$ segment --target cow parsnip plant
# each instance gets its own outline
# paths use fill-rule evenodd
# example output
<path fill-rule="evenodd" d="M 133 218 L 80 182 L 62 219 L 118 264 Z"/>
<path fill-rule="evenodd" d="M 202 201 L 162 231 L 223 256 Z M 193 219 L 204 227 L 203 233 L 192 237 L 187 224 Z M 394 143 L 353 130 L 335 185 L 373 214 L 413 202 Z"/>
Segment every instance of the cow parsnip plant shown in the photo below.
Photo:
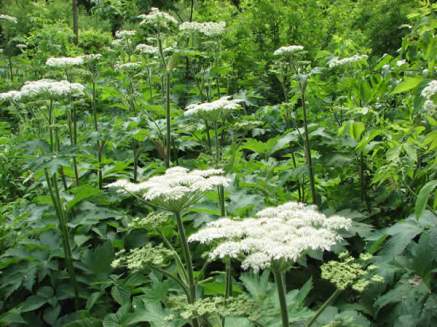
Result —
<path fill-rule="evenodd" d="M 437 6 L 430 1 L 384 0 L 356 1 L 210 0 L 147 1 L 103 0 L 81 1 L 3 0 L 0 9 L 0 326 L 193 326 L 197 327 L 376 326 L 434 326 L 437 319 L 436 249 L 437 227 L 437 45 L 436 36 Z"/>

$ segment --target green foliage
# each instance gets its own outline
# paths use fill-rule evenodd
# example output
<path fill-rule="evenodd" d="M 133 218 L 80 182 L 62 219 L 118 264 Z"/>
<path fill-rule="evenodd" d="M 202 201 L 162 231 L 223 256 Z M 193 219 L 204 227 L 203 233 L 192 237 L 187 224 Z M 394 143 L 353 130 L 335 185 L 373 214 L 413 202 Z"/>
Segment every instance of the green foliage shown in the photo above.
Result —
<path fill-rule="evenodd" d="M 237 327 L 280 326 L 283 313 L 278 290 L 268 269 L 257 274 L 243 271 L 236 261 L 219 262 L 201 255 L 205 245 L 190 243 L 187 249 L 176 219 L 137 194 L 109 190 L 104 186 L 118 179 L 140 182 L 164 172 L 167 157 L 171 165 L 194 169 L 223 168 L 231 185 L 209 193 L 183 211 L 181 224 L 186 237 L 224 214 L 230 217 L 252 218 L 258 210 L 290 201 L 311 202 L 311 167 L 320 210 L 329 215 L 338 214 L 352 219 L 352 226 L 329 254 L 313 251 L 283 272 L 288 323 L 301 327 L 314 318 L 314 326 L 408 326 L 433 327 L 437 319 L 437 191 L 437 94 L 425 95 L 423 90 L 436 81 L 436 4 L 417 0 L 257 0 L 207 1 L 115 0 L 79 1 L 79 43 L 73 43 L 71 0 L 4 0 L 0 2 L 0 15 L 16 16 L 17 24 L 0 18 L 0 196 L 0 326 L 188 326 Z M 165 31 L 140 24 L 139 15 L 148 13 L 152 6 L 168 12 L 179 22 L 226 21 L 225 33 L 211 37 L 198 32 Z M 79 97 L 66 96 L 51 102 L 47 97 L 10 99 L 2 93 L 20 89 L 26 82 L 47 78 L 82 83 L 85 93 Z M 183 115 L 189 104 L 217 100 L 225 94 L 241 100 L 242 108 L 231 113 L 190 118 Z M 99 59 L 69 67 L 49 67 L 45 62 L 52 57 L 75 57 L 100 53 Z M 273 55 L 278 48 L 291 44 L 304 46 L 298 60 Z M 141 42 L 163 50 L 150 54 L 140 53 L 134 49 Z M 119 42 L 118 30 L 135 30 L 137 34 Z M 336 66 L 331 64 L 357 55 L 369 57 Z M 125 63 L 134 63 L 136 69 L 122 70 Z"/>

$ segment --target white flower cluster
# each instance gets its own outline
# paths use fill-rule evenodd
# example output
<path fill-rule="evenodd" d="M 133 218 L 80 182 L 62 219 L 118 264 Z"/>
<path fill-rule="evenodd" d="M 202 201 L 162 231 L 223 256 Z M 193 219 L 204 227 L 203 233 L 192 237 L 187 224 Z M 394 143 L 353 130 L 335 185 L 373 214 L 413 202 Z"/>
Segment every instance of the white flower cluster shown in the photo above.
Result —
<path fill-rule="evenodd" d="M 396 66 L 400 67 L 407 64 L 407 61 L 404 59 L 400 60 L 397 60 L 396 62 Z"/>
<path fill-rule="evenodd" d="M 202 197 L 204 193 L 219 186 L 227 186 L 229 183 L 229 179 L 223 176 L 223 171 L 220 169 L 196 170 L 189 171 L 186 167 L 173 167 L 166 170 L 165 174 L 152 177 L 148 180 L 140 183 L 132 183 L 126 180 L 119 180 L 106 186 L 111 187 L 118 188 L 120 192 L 124 192 L 137 193 L 141 192 L 144 198 L 159 207 L 173 212 L 177 212 L 196 202 Z"/>
<path fill-rule="evenodd" d="M 296 52 L 302 51 L 304 48 L 303 46 L 299 45 L 288 45 L 290 46 L 285 46 L 281 47 L 276 50 L 275 50 L 273 54 L 276 56 L 290 55 Z"/>
<path fill-rule="evenodd" d="M 16 17 L 11 16 L 2 14 L 0 14 L 0 20 L 2 20 L 12 23 L 17 24 L 18 21 Z"/>
<path fill-rule="evenodd" d="M 426 87 L 422 90 L 421 95 L 423 97 L 426 99 L 424 105 L 424 110 L 431 114 L 435 113 L 437 106 L 432 99 L 435 94 L 437 94 L 437 80 L 432 80 L 432 81 L 428 83 Z"/>
<path fill-rule="evenodd" d="M 169 14 L 165 12 L 160 11 L 158 8 L 152 7 L 149 13 L 145 15 L 141 15 L 137 17 L 143 20 L 140 23 L 140 25 L 150 25 L 156 27 L 162 27 L 166 28 L 172 25 L 176 25 L 179 23 L 178 22 L 174 17 Z"/>
<path fill-rule="evenodd" d="M 132 37 L 136 35 L 136 31 L 134 30 L 118 30 L 120 31 L 116 31 L 115 36 L 118 39 L 127 39 Z"/>
<path fill-rule="evenodd" d="M 138 70 L 141 66 L 141 63 L 137 62 L 127 62 L 129 63 L 115 64 L 115 70 L 120 71 L 124 71 L 129 72 Z"/>
<path fill-rule="evenodd" d="M 21 50 L 23 50 L 27 48 L 28 46 L 25 44 L 23 44 L 19 43 L 21 44 L 16 44 L 16 47 Z"/>
<path fill-rule="evenodd" d="M 150 45 L 144 44 L 138 44 L 136 47 L 136 51 L 141 53 L 144 54 L 152 54 L 150 55 L 158 54 L 159 51 L 158 48 Z"/>
<path fill-rule="evenodd" d="M 337 231 L 350 229 L 351 223 L 350 219 L 338 216 L 327 217 L 313 206 L 309 206 L 302 203 L 289 202 L 277 207 L 267 208 L 257 213 L 257 218 L 249 218 L 238 220 L 227 218 L 222 218 L 207 225 L 189 238 L 189 242 L 199 242 L 203 244 L 214 244 L 215 248 L 208 254 L 211 259 L 217 259 L 230 258 L 242 260 L 242 268 L 257 271 L 270 267 L 272 262 L 281 260 L 291 263 L 295 262 L 309 250 L 328 250 L 342 238 Z"/>
<path fill-rule="evenodd" d="M 429 100 L 430 99 L 437 93 L 437 80 L 431 80 L 427 85 L 422 91 L 421 94 L 421 96 Z"/>
<path fill-rule="evenodd" d="M 87 54 L 82 56 L 84 62 L 88 63 L 90 62 L 94 62 L 99 60 L 103 57 L 102 56 L 101 54 Z"/>
<path fill-rule="evenodd" d="M 331 58 L 328 62 L 329 69 L 330 68 L 334 68 L 334 67 L 346 65 L 362 61 L 367 60 L 368 56 L 366 55 L 359 55 L 357 54 L 350 57 L 343 58 L 335 57 Z"/>
<path fill-rule="evenodd" d="M 21 98 L 21 94 L 20 91 L 17 91 L 13 90 L 8 92 L 2 93 L 0 93 L 0 102 L 5 101 L 17 101 Z"/>
<path fill-rule="evenodd" d="M 41 80 L 33 81 L 29 81 L 25 83 L 19 91 L 10 91 L 6 93 L 0 93 L 0 100 L 18 101 L 23 98 L 31 98 L 41 96 L 47 96 L 53 98 L 63 97 L 69 95 L 83 95 L 85 87 L 81 84 L 77 83 L 71 83 L 65 80 L 59 81 L 47 79 L 43 79 Z"/>
<path fill-rule="evenodd" d="M 207 115 L 213 113 L 221 112 L 225 110 L 235 110 L 241 108 L 241 104 L 245 100 L 237 99 L 233 99 L 229 96 L 224 96 L 219 99 L 211 102 L 207 102 L 198 104 L 192 104 L 186 107 L 187 110 L 184 113 L 185 116 L 202 115 Z"/>
<path fill-rule="evenodd" d="M 224 33 L 226 25 L 226 23 L 224 22 L 184 22 L 179 26 L 179 30 L 192 33 L 197 32 L 206 36 L 216 36 Z"/>
<path fill-rule="evenodd" d="M 80 57 L 56 57 L 58 58 L 52 57 L 47 59 L 46 64 L 46 65 L 50 67 L 63 68 L 67 67 L 76 66 L 84 64 L 84 59 L 81 55 Z"/>

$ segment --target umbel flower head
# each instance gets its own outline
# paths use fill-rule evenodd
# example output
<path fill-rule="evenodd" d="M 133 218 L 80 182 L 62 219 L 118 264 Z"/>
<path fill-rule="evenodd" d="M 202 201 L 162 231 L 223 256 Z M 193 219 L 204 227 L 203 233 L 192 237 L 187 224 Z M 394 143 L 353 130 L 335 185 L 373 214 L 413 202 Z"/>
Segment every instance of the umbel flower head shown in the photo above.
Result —
<path fill-rule="evenodd" d="M 81 65 L 84 64 L 84 59 L 81 55 L 80 57 L 60 57 L 56 58 L 52 57 L 50 58 L 46 61 L 46 65 L 50 67 L 60 68 L 64 68 L 68 67 Z"/>
<path fill-rule="evenodd" d="M 190 242 L 199 242 L 203 244 L 213 244 L 214 248 L 209 254 L 210 259 L 220 259 L 229 258 L 241 260 L 243 269 L 251 269 L 256 272 L 268 268 L 275 262 L 281 262 L 294 263 L 310 250 L 329 250 L 335 243 L 342 239 L 338 232 L 343 229 L 347 230 L 351 225 L 350 219 L 338 216 L 327 217 L 313 206 L 309 206 L 302 203 L 289 202 L 279 206 L 267 208 L 257 213 L 257 218 L 249 218 L 238 220 L 227 218 L 222 218 L 207 225 L 189 238 Z"/>
<path fill-rule="evenodd" d="M 178 24 L 178 21 L 171 15 L 165 12 L 160 11 L 158 8 L 152 7 L 149 13 L 147 14 L 138 16 L 138 18 L 142 19 L 142 20 L 139 25 L 148 25 L 154 27 L 158 29 L 164 28 L 168 28 L 170 27 Z"/>
<path fill-rule="evenodd" d="M 290 55 L 303 50 L 304 48 L 303 46 L 299 45 L 287 45 L 289 46 L 284 46 L 279 48 L 276 50 L 275 50 L 273 54 L 276 56 L 281 56 Z"/>
<path fill-rule="evenodd" d="M 166 170 L 165 174 L 158 176 L 151 177 L 150 179 L 140 183 L 134 183 L 124 180 L 117 181 L 106 186 L 118 188 L 122 192 L 141 193 L 145 200 L 158 207 L 173 212 L 179 212 L 200 200 L 204 193 L 213 189 L 219 186 L 227 186 L 230 180 L 224 176 L 222 169 L 194 170 L 190 171 L 186 168 L 182 167 L 173 167 Z"/>
<path fill-rule="evenodd" d="M 328 63 L 329 68 L 333 68 L 335 67 L 342 66 L 350 64 L 359 62 L 363 62 L 367 60 L 368 56 L 366 55 L 360 55 L 356 54 L 352 56 L 344 58 L 334 57 L 329 60 Z"/>
<path fill-rule="evenodd" d="M 52 98 L 56 98 L 63 97 L 70 95 L 82 95 L 85 88 L 82 84 L 78 83 L 72 83 L 68 81 L 64 80 L 59 81 L 47 79 L 43 79 L 41 80 L 26 82 L 20 90 L 21 96 L 26 98 L 28 97 L 47 96 Z"/>
<path fill-rule="evenodd" d="M 346 252 L 339 254 L 340 261 L 330 261 L 322 265 L 321 269 L 322 271 L 321 278 L 328 280 L 335 285 L 338 289 L 343 290 L 350 286 L 356 291 L 361 292 L 373 282 L 378 283 L 384 282 L 384 279 L 380 276 L 376 274 L 377 267 L 369 263 L 369 261 L 373 256 L 369 254 L 361 254 L 357 260 Z"/>
<path fill-rule="evenodd" d="M 16 101 L 20 100 L 21 96 L 21 95 L 20 91 L 17 91 L 14 90 L 3 93 L 0 93 L 0 102 L 7 101 Z"/>
<path fill-rule="evenodd" d="M 94 54 L 87 54 L 82 56 L 83 59 L 86 63 L 100 60 L 102 57 L 102 55 L 98 53 Z"/>
<path fill-rule="evenodd" d="M 428 100 L 430 100 L 437 92 L 437 80 L 431 80 L 427 85 L 422 91 L 421 94 L 421 96 Z"/>
<path fill-rule="evenodd" d="M 128 39 L 136 35 L 136 31 L 134 30 L 118 30 L 120 31 L 116 31 L 115 36 L 118 39 Z"/>
<path fill-rule="evenodd" d="M 224 22 L 184 22 L 179 26 L 179 30 L 185 32 L 192 33 L 196 32 L 210 37 L 219 35 L 224 33 L 226 25 L 226 23 Z"/>
<path fill-rule="evenodd" d="M 144 54 L 149 54 L 151 55 L 158 54 L 159 51 L 158 48 L 150 45 L 144 44 L 138 44 L 136 47 L 136 51 L 141 53 Z"/>
<path fill-rule="evenodd" d="M 6 21 L 10 23 L 17 24 L 18 21 L 16 17 L 11 16 L 2 14 L 0 14 L 0 21 Z"/>
<path fill-rule="evenodd" d="M 165 248 L 162 244 L 155 246 L 147 242 L 143 247 L 133 249 L 126 253 L 123 250 L 117 253 L 117 257 L 111 264 L 112 268 L 117 268 L 125 266 L 130 270 L 136 271 L 141 270 L 150 266 L 151 265 L 161 267 L 166 266 L 169 258 L 173 255 L 172 251 Z"/>
<path fill-rule="evenodd" d="M 141 68 L 141 63 L 137 62 L 129 62 L 127 63 L 119 63 L 115 64 L 115 70 L 125 72 L 134 72 Z"/>
<path fill-rule="evenodd" d="M 70 95 L 83 95 L 85 87 L 79 83 L 71 83 L 65 80 L 59 81 L 48 79 L 41 79 L 43 80 L 31 81 L 27 81 L 22 87 L 19 91 L 11 91 L 4 93 L 0 93 L 0 100 L 17 101 L 24 99 L 35 98 L 41 96 L 45 96 L 51 98 L 57 98 L 64 97 Z"/>
<path fill-rule="evenodd" d="M 202 118 L 216 120 L 218 119 L 227 112 L 234 110 L 240 109 L 242 104 L 245 100 L 237 99 L 231 99 L 231 96 L 224 96 L 219 99 L 214 101 L 196 104 L 192 104 L 186 107 L 187 110 L 184 113 L 185 116 L 201 116 Z"/>

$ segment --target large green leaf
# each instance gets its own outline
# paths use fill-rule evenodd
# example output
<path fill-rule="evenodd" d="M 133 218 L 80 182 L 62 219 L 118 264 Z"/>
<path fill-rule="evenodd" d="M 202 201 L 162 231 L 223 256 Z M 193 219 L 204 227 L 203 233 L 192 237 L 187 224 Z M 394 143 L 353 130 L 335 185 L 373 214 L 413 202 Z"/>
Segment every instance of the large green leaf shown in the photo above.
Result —
<path fill-rule="evenodd" d="M 417 197 L 415 205 L 415 214 L 417 219 L 421 218 L 428 202 L 429 198 L 431 194 L 437 186 L 437 180 L 432 180 L 424 185 L 419 192 L 419 193 Z"/>
<path fill-rule="evenodd" d="M 397 94 L 406 92 L 415 88 L 422 82 L 423 78 L 424 77 L 405 77 L 405 78 L 402 82 L 398 84 L 392 92 L 392 94 Z"/>
<path fill-rule="evenodd" d="M 111 264 L 114 258 L 114 251 L 110 241 L 107 241 L 93 250 L 87 250 L 84 256 L 83 261 L 84 266 L 91 272 L 97 274 L 108 274 L 112 271 Z"/>

